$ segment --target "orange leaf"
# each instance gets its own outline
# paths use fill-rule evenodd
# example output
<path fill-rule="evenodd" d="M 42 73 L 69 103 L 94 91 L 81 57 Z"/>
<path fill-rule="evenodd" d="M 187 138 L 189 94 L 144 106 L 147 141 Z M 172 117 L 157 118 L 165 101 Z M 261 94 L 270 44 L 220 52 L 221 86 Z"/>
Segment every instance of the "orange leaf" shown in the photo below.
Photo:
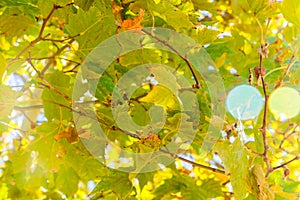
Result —
<path fill-rule="evenodd" d="M 121 25 L 121 29 L 126 30 L 139 29 L 144 27 L 140 25 L 142 24 L 140 24 L 143 19 L 144 14 L 144 10 L 142 9 L 140 9 L 140 16 L 137 17 L 137 18 L 130 20 L 124 20 Z"/>
<path fill-rule="evenodd" d="M 116 17 L 121 10 L 123 10 L 123 7 L 116 5 L 114 1 L 113 2 L 112 6 L 114 15 Z"/>
<path fill-rule="evenodd" d="M 78 142 L 79 140 L 79 138 L 76 130 L 75 130 L 70 124 L 67 128 L 59 132 L 54 136 L 55 140 L 67 139 L 68 143 L 72 144 Z"/>

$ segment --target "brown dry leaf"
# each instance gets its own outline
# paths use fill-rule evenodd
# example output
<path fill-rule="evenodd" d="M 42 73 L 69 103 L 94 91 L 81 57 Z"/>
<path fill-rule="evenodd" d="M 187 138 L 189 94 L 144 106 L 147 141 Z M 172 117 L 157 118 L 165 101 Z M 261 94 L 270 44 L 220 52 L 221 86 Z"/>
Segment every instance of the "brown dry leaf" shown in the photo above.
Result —
<path fill-rule="evenodd" d="M 76 130 L 75 130 L 70 124 L 67 128 L 59 132 L 54 136 L 55 140 L 59 141 L 59 140 L 63 139 L 67 139 L 68 143 L 72 144 L 78 142 L 79 140 L 79 138 Z"/>
<path fill-rule="evenodd" d="M 161 142 L 161 140 L 159 136 L 155 134 L 149 133 L 147 137 L 141 139 L 141 143 L 151 148 L 158 149 L 159 149 Z"/>

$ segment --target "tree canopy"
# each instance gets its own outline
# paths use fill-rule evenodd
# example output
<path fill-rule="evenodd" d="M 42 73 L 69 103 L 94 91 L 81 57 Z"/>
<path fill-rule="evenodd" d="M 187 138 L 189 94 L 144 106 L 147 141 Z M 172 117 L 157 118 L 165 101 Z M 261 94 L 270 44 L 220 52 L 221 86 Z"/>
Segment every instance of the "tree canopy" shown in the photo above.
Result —
<path fill-rule="evenodd" d="M 292 0 L 106 0 L 1 0 L 0 5 L 0 112 L 1 151 L 0 160 L 0 199 L 183 199 L 187 200 L 222 199 L 275 200 L 298 199 L 300 192 L 299 152 L 300 148 L 300 73 L 299 50 L 300 10 L 299 1 Z"/>

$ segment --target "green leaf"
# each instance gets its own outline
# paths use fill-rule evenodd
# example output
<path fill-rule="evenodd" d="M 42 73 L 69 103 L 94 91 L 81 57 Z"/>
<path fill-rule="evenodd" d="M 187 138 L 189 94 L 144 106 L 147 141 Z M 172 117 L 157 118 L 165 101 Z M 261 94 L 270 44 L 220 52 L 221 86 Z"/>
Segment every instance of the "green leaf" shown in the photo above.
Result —
<path fill-rule="evenodd" d="M 165 21 L 165 23 L 172 27 L 176 30 L 179 30 L 183 28 L 191 28 L 192 26 L 192 24 L 189 19 L 187 15 L 183 13 L 180 9 L 177 8 L 167 1 L 161 1 L 157 4 L 153 2 L 155 1 L 149 0 L 148 0 L 144 3 L 147 3 L 149 7 L 148 8 L 149 10 L 152 14 L 153 15 L 158 17 Z"/>
<path fill-rule="evenodd" d="M 19 14 L 21 15 L 17 15 L 3 16 L 5 15 L 0 16 L 0 32 L 1 34 L 5 34 L 8 37 L 20 36 L 24 34 L 29 27 L 33 25 L 34 21 L 34 20 L 26 16 Z"/>
<path fill-rule="evenodd" d="M 216 145 L 216 149 L 221 157 L 223 162 L 224 162 L 226 173 L 230 173 L 230 178 L 233 189 L 235 194 L 235 198 L 238 199 L 243 199 L 245 198 L 248 191 L 248 185 L 251 185 L 251 183 L 247 183 L 247 180 L 249 180 L 249 176 L 248 163 L 247 156 L 243 146 L 242 143 L 238 137 L 234 142 L 235 143 L 231 144 L 228 142 L 224 142 L 221 144 Z"/>
<path fill-rule="evenodd" d="M 111 1 L 103 0 L 105 1 L 97 1 L 96 6 L 91 8 L 86 12 L 79 9 L 76 14 L 71 14 L 68 23 L 65 27 L 68 33 L 73 36 L 80 34 L 80 36 L 75 38 L 79 44 L 79 48 L 83 51 L 79 54 L 83 57 L 95 47 L 102 41 L 110 36 L 115 33 L 117 27 L 114 20 L 113 14 L 111 10 Z"/>
<path fill-rule="evenodd" d="M 0 7 L 4 7 L 7 6 L 9 11 L 7 12 L 11 12 L 14 14 L 24 14 L 30 16 L 32 19 L 38 14 L 39 10 L 36 4 L 37 2 L 37 0 L 16 0 L 18 1 L 12 0 L 4 0 L 0 2 Z"/>
<path fill-rule="evenodd" d="M 152 182 L 153 180 L 153 178 L 155 174 L 155 172 L 148 172 L 146 173 L 140 173 L 134 174 L 130 174 L 130 177 L 135 178 L 137 178 L 138 179 L 140 188 L 143 189 L 145 185 L 149 182 Z"/>
<path fill-rule="evenodd" d="M 27 148 L 28 151 L 36 151 L 38 154 L 39 165 L 43 167 L 46 171 L 50 172 L 50 171 L 54 172 L 58 171 L 60 165 L 64 161 L 60 158 L 65 155 L 65 149 L 64 145 L 60 142 L 55 141 L 54 136 L 58 133 L 59 129 L 58 125 L 54 123 L 43 123 L 42 125 L 38 126 L 37 131 L 39 135 L 37 135 L 37 137 Z"/>
<path fill-rule="evenodd" d="M 72 92 L 72 88 L 70 84 L 70 77 L 59 71 L 54 71 L 56 72 L 45 74 L 45 78 L 50 84 L 54 89 L 49 89 L 47 88 L 43 90 L 42 96 L 44 107 L 44 109 L 45 115 L 50 122 L 53 119 L 59 119 L 63 118 L 65 119 L 69 119 L 72 117 L 72 113 L 70 109 L 71 107 L 70 102 L 66 99 L 65 95 L 66 96 L 70 97 Z"/>
<path fill-rule="evenodd" d="M 71 107 L 70 103 L 62 96 L 58 94 L 52 90 L 48 89 L 44 89 L 42 96 L 42 100 L 44 101 L 44 110 L 46 118 L 50 121 L 54 119 L 63 119 L 67 120 L 71 119 L 72 115 L 72 112 L 66 107 Z"/>
<path fill-rule="evenodd" d="M 128 198 L 130 195 L 133 189 L 132 183 L 131 182 L 128 177 L 128 174 L 123 172 L 113 171 L 111 171 L 111 172 L 102 176 L 100 181 L 91 193 L 90 195 L 96 195 L 101 194 L 107 191 L 113 191 L 114 195 L 115 193 L 118 198 Z"/>
<path fill-rule="evenodd" d="M 286 192 L 290 193 L 299 194 L 300 190 L 300 182 L 296 182 L 286 181 L 287 182 L 283 182 L 283 191 Z"/>
<path fill-rule="evenodd" d="M 56 188 L 62 192 L 67 195 L 72 195 L 77 191 L 78 187 L 78 181 L 79 179 L 77 174 L 74 170 L 73 168 L 69 167 L 66 165 L 61 165 L 60 169 L 57 174 L 56 181 L 55 179 L 56 184 Z"/>
<path fill-rule="evenodd" d="M 238 1 L 233 1 L 234 6 L 236 6 L 242 9 L 239 11 L 248 12 L 249 15 L 255 16 L 261 12 L 267 7 L 268 3 L 267 1 L 263 0 L 240 0 Z"/>
<path fill-rule="evenodd" d="M 217 181 L 213 179 L 207 179 L 205 180 L 204 180 L 200 187 L 203 191 L 207 191 L 206 192 L 205 196 L 208 198 L 215 198 L 221 196 L 222 196 L 222 189 L 219 181 Z"/>
<path fill-rule="evenodd" d="M 163 184 L 155 190 L 156 197 L 159 199 L 164 199 L 171 196 L 170 194 L 180 192 L 185 200 L 192 200 L 196 199 L 201 200 L 207 200 L 205 199 L 221 196 L 222 194 L 221 188 L 219 183 L 211 179 L 207 179 L 209 180 L 203 182 L 202 185 L 198 186 L 195 182 L 192 177 L 188 176 L 189 175 L 181 174 L 183 175 L 178 175 L 173 177 L 170 179 L 164 180 L 164 184 Z"/>
<path fill-rule="evenodd" d="M 73 2 L 85 11 L 88 11 L 93 4 L 94 2 L 94 0 L 76 0 Z"/>

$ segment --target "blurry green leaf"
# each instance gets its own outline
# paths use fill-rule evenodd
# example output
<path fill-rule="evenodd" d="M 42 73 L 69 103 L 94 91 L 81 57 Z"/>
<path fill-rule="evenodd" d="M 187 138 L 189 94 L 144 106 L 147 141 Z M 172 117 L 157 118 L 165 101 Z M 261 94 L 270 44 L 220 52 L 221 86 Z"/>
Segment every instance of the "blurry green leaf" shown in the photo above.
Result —
<path fill-rule="evenodd" d="M 298 68 L 291 73 L 290 78 L 291 83 L 299 86 L 300 84 L 300 79 L 299 81 L 300 73 L 300 66 L 298 66 Z"/>
<path fill-rule="evenodd" d="M 12 109 L 17 105 L 17 98 L 21 95 L 17 92 L 12 90 L 11 87 L 4 85 L 1 84 L 0 87 L 0 109 L 1 115 L 6 117 L 11 114 Z"/>
<path fill-rule="evenodd" d="M 144 97 L 140 98 L 140 101 L 144 101 L 145 102 L 158 104 L 163 106 L 166 108 L 178 109 L 179 111 L 178 103 L 176 98 L 170 89 L 165 87 L 161 85 L 157 85 L 152 87 L 154 88 Z"/>
<path fill-rule="evenodd" d="M 63 97 L 52 90 L 48 89 L 44 89 L 42 96 L 44 106 L 44 110 L 46 118 L 50 121 L 54 119 L 62 119 L 60 118 L 66 119 L 66 120 L 71 118 L 72 114 L 71 110 L 65 107 L 71 107 L 70 103 Z"/>
<path fill-rule="evenodd" d="M 45 176 L 46 172 L 40 167 L 36 167 L 33 172 L 28 173 L 27 176 L 29 177 L 26 183 L 26 186 L 24 186 L 28 189 L 33 190 L 39 189 L 41 186 L 46 184 L 46 178 Z"/>
<path fill-rule="evenodd" d="M 296 0 L 284 0 L 282 4 L 281 11 L 286 19 L 290 22 L 297 26 L 299 29 L 300 25 L 300 11 L 299 2 Z"/>
<path fill-rule="evenodd" d="M 283 191 L 286 192 L 290 193 L 299 194 L 300 192 L 300 182 L 296 181 L 297 182 L 285 181 L 287 182 L 283 182 Z"/>

